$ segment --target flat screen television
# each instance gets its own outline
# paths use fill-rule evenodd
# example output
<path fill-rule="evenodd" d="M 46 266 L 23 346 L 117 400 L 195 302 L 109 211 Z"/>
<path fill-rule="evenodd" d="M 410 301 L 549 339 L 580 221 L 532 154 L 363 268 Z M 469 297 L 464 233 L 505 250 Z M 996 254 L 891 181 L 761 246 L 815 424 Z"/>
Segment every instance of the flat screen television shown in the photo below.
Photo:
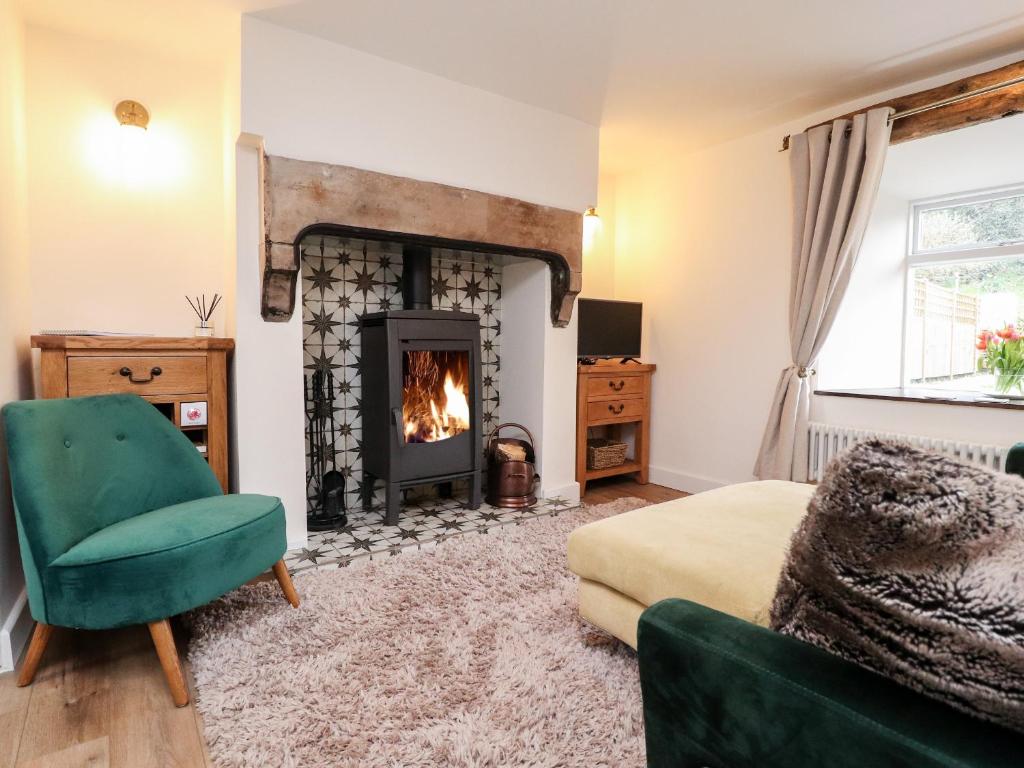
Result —
<path fill-rule="evenodd" d="M 579 358 L 635 358 L 641 355 L 641 337 L 642 303 L 636 302 L 589 299 L 579 299 L 577 303 L 578 319 L 578 349 L 577 354 Z"/>

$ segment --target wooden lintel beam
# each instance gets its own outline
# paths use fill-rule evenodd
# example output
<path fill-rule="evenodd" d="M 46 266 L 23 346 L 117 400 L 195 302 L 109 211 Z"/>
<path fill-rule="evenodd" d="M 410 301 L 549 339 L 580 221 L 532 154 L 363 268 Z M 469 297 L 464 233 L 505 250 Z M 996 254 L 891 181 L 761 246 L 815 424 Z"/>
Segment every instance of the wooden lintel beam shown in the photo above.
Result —
<path fill-rule="evenodd" d="M 1024 112 L 1024 82 L 1013 85 L 949 105 L 932 109 L 894 121 L 890 142 L 894 144 L 938 134 Z M 1024 76 L 1024 60 L 986 72 L 974 75 L 937 87 L 887 100 L 837 117 L 813 127 L 830 123 L 835 119 L 843 119 L 876 107 L 891 107 L 897 113 L 915 109 L 973 91 Z M 783 148 L 788 150 L 789 136 L 784 139 Z"/>

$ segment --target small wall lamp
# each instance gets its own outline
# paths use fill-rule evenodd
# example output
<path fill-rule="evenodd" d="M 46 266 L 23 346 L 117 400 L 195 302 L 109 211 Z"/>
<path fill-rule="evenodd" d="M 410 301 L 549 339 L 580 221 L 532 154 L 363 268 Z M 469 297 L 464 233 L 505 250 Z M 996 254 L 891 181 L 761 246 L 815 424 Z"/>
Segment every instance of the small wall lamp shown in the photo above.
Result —
<path fill-rule="evenodd" d="M 129 127 L 140 128 L 146 131 L 150 118 L 149 111 L 139 102 L 132 100 L 123 100 L 115 106 L 114 111 L 119 123 L 123 127 Z"/>
<path fill-rule="evenodd" d="M 601 227 L 601 221 L 596 211 L 596 207 L 591 206 L 586 209 L 583 216 L 583 245 L 585 250 L 589 250 L 594 244 L 595 239 Z"/>

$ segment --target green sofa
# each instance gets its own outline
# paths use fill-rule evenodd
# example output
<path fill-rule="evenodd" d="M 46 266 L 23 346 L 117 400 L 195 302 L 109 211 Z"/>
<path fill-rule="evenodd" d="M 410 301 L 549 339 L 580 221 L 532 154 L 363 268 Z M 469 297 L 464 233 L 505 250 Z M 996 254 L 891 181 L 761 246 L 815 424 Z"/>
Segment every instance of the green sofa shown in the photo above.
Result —
<path fill-rule="evenodd" d="M 7 444 L 16 519 L 31 614 L 37 623 L 18 681 L 20 686 L 30 684 L 54 626 L 84 629 L 107 629 L 136 624 L 148 624 L 176 704 L 181 707 L 189 701 L 167 618 L 209 602 L 272 568 L 287 598 L 297 607 L 298 599 L 281 558 L 286 548 L 284 508 L 278 498 L 251 494 L 223 495 L 216 477 L 190 441 L 148 402 L 134 395 L 104 396 L 9 403 L 2 412 Z"/>
<path fill-rule="evenodd" d="M 809 644 L 686 600 L 670 599 L 652 605 L 642 615 L 637 632 L 649 768 L 1007 768 L 1024 765 L 1024 735 L 965 714 Z"/>

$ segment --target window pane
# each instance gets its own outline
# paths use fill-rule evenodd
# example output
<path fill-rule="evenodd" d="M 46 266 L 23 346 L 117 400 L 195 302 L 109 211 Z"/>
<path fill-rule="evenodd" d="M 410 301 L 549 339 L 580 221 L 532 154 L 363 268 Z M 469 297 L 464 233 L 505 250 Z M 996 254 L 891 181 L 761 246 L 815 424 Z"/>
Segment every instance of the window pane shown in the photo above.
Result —
<path fill-rule="evenodd" d="M 911 268 L 911 291 L 906 338 L 906 370 L 909 383 L 928 387 L 974 391 L 998 391 L 996 370 L 979 370 L 980 359 L 986 356 L 978 347 L 978 335 L 985 331 L 1007 335 L 1006 328 L 1020 329 L 1024 320 L 1024 257 L 980 262 L 973 261 L 937 266 Z M 1020 395 L 1018 386 L 1005 394 Z M 995 346 L 1002 343 L 1002 337 L 996 336 Z"/>
<path fill-rule="evenodd" d="M 921 210 L 918 215 L 917 250 L 922 251 L 967 247 L 978 247 L 1024 240 L 1024 194 L 992 200 Z"/>

